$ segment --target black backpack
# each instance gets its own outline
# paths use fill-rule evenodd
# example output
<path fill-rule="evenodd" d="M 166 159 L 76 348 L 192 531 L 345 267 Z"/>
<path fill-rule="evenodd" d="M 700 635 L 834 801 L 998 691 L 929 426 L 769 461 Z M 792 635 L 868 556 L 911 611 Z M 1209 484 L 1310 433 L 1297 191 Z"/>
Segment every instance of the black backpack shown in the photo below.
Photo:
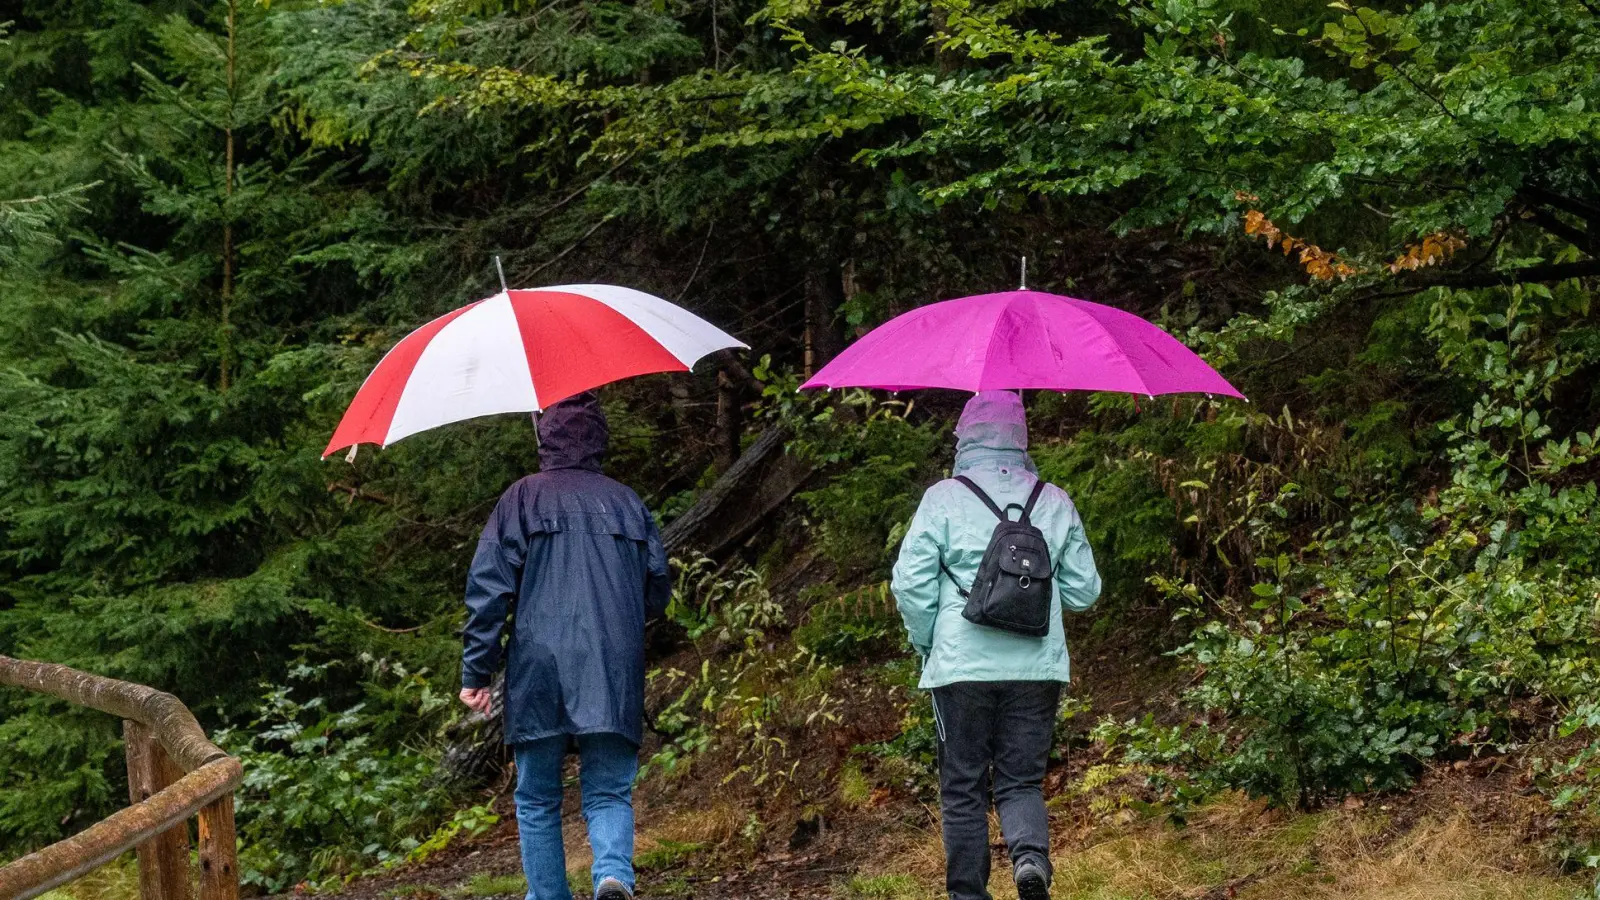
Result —
<path fill-rule="evenodd" d="M 993 532 L 970 591 L 962 588 L 941 557 L 940 566 L 966 600 L 963 616 L 972 623 L 1026 636 L 1043 637 L 1049 634 L 1051 621 L 1053 568 L 1044 534 L 1029 521 L 1032 511 L 1045 486 L 1043 479 L 1037 482 L 1024 507 L 1011 504 L 1003 511 L 975 482 L 964 476 L 957 476 L 958 480 L 978 496 L 1000 520 Z M 1020 520 L 1012 521 L 1006 513 L 1013 507 L 1023 511 Z"/>

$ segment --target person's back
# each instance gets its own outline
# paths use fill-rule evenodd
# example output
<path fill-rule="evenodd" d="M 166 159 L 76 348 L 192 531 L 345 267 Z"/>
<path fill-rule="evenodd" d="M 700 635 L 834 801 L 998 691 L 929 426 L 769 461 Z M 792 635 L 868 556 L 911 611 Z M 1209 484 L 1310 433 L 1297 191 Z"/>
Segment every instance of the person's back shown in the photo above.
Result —
<path fill-rule="evenodd" d="M 631 791 L 642 734 L 644 674 L 643 639 L 645 620 L 664 611 L 671 590 L 666 558 L 654 520 L 633 491 L 600 473 L 609 431 L 593 394 L 551 406 L 539 423 L 541 470 L 507 489 L 482 534 L 468 580 L 462 700 L 480 711 L 488 709 L 488 688 L 501 660 L 501 636 L 509 614 L 512 634 L 505 647 L 505 741 L 514 747 L 518 767 L 517 807 L 530 900 L 570 900 L 561 837 L 561 765 L 570 741 L 580 750 L 583 803 L 595 857 L 593 873 L 597 897 L 608 900 L 631 897 L 633 833 Z"/>
<path fill-rule="evenodd" d="M 1100 580 L 1076 508 L 1063 490 L 1045 484 L 1028 518 L 1043 533 L 1053 568 L 1049 634 L 1039 638 L 975 624 L 963 616 L 966 600 L 999 518 L 969 486 L 953 478 L 928 488 L 903 542 L 891 584 L 911 642 L 925 662 L 920 686 L 931 691 L 938 730 L 948 885 L 951 900 L 986 900 L 989 868 L 988 808 L 990 779 L 1023 900 L 1046 897 L 1049 878 L 1048 825 L 1041 791 L 1062 687 L 1071 678 L 1061 610 L 1087 610 L 1100 594 Z M 1027 452 L 1027 429 L 1020 397 L 1008 392 L 984 392 L 970 400 L 957 427 L 958 446 L 953 475 L 970 479 L 1000 509 L 1023 509 L 1038 480 Z"/>

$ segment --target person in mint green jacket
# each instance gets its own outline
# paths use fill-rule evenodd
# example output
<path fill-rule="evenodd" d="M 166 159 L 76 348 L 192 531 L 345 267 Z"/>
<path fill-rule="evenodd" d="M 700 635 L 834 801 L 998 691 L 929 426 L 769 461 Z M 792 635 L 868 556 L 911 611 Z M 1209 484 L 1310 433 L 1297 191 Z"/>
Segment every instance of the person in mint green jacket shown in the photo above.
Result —
<path fill-rule="evenodd" d="M 1020 396 L 1009 391 L 985 391 L 968 401 L 956 429 L 957 446 L 952 478 L 931 486 L 925 493 L 902 544 L 891 585 L 912 646 L 924 660 L 920 686 L 931 692 L 937 729 L 947 884 L 950 900 L 989 900 L 990 851 L 988 817 L 991 797 L 998 812 L 1021 900 L 1047 900 L 1051 877 L 1047 815 L 1042 791 L 1063 685 L 1071 678 L 1062 617 L 1053 615 L 1047 637 L 1030 637 L 974 624 L 963 617 L 963 591 L 969 589 L 998 520 L 983 500 L 953 476 L 969 477 L 1000 507 L 1023 506 L 1039 478 L 1029 453 L 1025 411 Z M 1061 610 L 1087 611 L 1100 595 L 1101 583 L 1078 511 L 1064 490 L 1047 484 L 1030 517 L 1045 536 L 1054 568 L 1053 595 Z"/>

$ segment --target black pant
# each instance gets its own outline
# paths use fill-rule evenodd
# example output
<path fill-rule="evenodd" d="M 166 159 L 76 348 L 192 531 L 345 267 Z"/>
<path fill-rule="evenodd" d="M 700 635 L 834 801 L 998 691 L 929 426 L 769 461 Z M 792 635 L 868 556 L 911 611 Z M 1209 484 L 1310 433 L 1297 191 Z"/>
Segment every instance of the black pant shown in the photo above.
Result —
<path fill-rule="evenodd" d="M 965 682 L 932 690 L 939 737 L 939 762 L 947 884 L 950 900 L 992 900 L 987 888 L 991 864 L 988 815 L 992 793 L 1013 865 L 1031 861 L 1050 876 L 1048 818 L 1042 791 L 1062 689 L 1060 682 Z"/>

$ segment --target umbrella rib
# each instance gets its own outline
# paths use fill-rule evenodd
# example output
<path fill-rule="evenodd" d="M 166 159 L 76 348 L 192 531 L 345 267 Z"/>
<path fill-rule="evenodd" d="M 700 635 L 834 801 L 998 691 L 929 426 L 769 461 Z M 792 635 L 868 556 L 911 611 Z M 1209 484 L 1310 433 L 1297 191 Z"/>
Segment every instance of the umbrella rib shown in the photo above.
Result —
<path fill-rule="evenodd" d="M 1093 324 L 1118 352 L 1117 358 L 1133 376 L 1138 381 L 1147 397 L 1154 397 L 1153 393 L 1139 368 L 1131 362 L 1123 351 L 1122 343 L 1111 333 L 1109 328 L 1094 315 L 1073 304 L 1072 309 L 1089 320 Z"/>
<path fill-rule="evenodd" d="M 993 356 L 998 342 L 996 337 L 1000 323 L 1011 311 L 1013 307 L 1023 297 L 1019 296 L 1013 296 L 1008 298 L 1002 307 L 989 331 L 985 349 L 983 365 L 979 372 L 977 383 L 974 389 L 974 393 L 985 391 L 990 368 L 993 362 Z"/>

